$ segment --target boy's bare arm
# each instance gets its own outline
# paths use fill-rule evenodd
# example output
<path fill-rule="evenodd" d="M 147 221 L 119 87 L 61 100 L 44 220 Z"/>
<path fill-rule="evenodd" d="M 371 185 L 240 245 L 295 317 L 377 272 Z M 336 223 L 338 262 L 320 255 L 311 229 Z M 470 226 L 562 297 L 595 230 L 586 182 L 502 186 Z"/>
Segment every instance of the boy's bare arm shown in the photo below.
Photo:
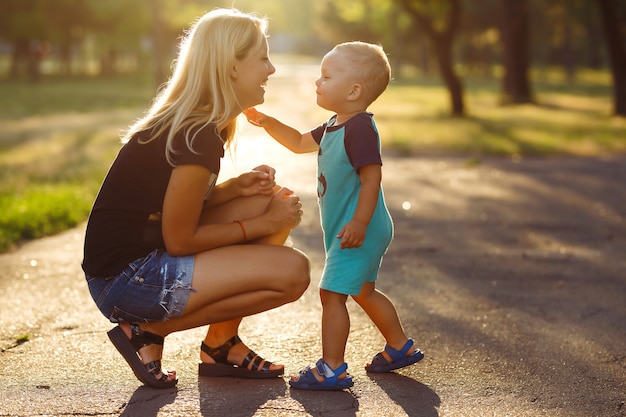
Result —
<path fill-rule="evenodd" d="M 244 111 L 244 113 L 250 123 L 257 126 L 264 128 L 268 134 L 274 138 L 278 142 L 293 152 L 298 153 L 305 153 L 318 151 L 319 147 L 310 133 L 301 134 L 299 131 L 283 123 L 276 119 L 256 110 L 252 107 Z"/>

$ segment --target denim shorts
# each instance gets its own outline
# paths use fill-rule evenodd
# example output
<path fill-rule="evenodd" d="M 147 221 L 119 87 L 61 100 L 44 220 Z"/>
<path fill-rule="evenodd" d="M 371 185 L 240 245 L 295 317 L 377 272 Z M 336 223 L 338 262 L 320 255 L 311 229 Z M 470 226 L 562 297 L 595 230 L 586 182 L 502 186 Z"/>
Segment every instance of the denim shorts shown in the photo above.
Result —
<path fill-rule="evenodd" d="M 138 259 L 130 263 L 128 267 L 117 276 L 106 278 L 98 278 L 86 276 L 91 295 L 100 311 L 112 322 L 145 322 L 164 321 L 182 315 L 186 306 L 190 293 L 194 290 L 191 286 L 194 264 L 194 256 L 175 257 L 169 256 L 164 250 L 155 250 L 143 258 Z"/>

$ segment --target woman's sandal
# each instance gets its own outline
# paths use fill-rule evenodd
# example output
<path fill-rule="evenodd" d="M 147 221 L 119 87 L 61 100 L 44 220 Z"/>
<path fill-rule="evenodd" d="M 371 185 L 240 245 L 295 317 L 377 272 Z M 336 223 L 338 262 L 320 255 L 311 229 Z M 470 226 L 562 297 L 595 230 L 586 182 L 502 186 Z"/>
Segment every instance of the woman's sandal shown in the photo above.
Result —
<path fill-rule="evenodd" d="M 347 371 L 348 363 L 344 363 L 336 369 L 332 369 L 323 359 L 319 359 L 315 365 L 318 374 L 324 378 L 323 382 L 318 381 L 313 372 L 312 368 L 308 366 L 299 371 L 298 379 L 289 379 L 289 385 L 293 388 L 307 390 L 341 390 L 352 387 L 354 384 L 352 378 L 346 374 L 346 377 L 340 379 L 339 376 Z"/>
<path fill-rule="evenodd" d="M 131 337 L 129 340 L 121 327 L 117 326 L 107 333 L 111 341 L 130 366 L 136 376 L 140 381 L 149 386 L 162 389 L 174 387 L 177 383 L 179 379 L 168 380 L 168 372 L 162 369 L 160 360 L 153 361 L 147 364 L 143 364 L 138 354 L 139 350 L 144 347 L 153 344 L 163 345 L 164 338 L 151 332 L 144 331 L 136 324 L 130 323 Z"/>
<path fill-rule="evenodd" d="M 408 352 L 415 342 L 410 338 L 400 350 L 396 350 L 386 344 L 384 350 L 392 358 L 392 362 L 389 362 L 380 351 L 373 359 L 371 364 L 366 366 L 365 368 L 367 372 L 378 373 L 383 373 L 408 366 L 418 362 L 424 358 L 424 354 L 417 348 L 413 353 L 407 356 Z"/>
<path fill-rule="evenodd" d="M 280 369 L 270 370 L 271 362 L 266 360 L 262 357 L 251 350 L 248 352 L 241 365 L 232 364 L 227 359 L 230 349 L 237 344 L 242 342 L 238 335 L 235 335 L 224 344 L 216 348 L 211 348 L 202 341 L 201 350 L 214 359 L 216 363 L 200 363 L 198 371 L 200 377 L 234 377 L 256 379 L 274 378 L 283 375 L 285 369 Z M 264 361 L 266 361 L 262 367 L 258 366 Z M 250 369 L 247 369 L 251 363 Z"/>

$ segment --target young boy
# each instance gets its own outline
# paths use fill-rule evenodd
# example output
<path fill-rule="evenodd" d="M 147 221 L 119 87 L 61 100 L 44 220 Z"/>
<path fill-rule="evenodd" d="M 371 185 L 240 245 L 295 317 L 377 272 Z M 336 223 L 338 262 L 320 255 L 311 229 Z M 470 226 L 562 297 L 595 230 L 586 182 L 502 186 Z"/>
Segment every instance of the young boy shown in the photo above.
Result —
<path fill-rule="evenodd" d="M 353 386 L 344 358 L 350 323 L 346 303 L 348 294 L 360 305 L 380 331 L 387 343 L 383 352 L 378 353 L 366 368 L 367 372 L 386 372 L 416 363 L 424 357 L 405 333 L 392 302 L 374 286 L 382 259 L 393 237 L 393 223 L 385 203 L 381 183 L 381 160 L 379 135 L 371 113 L 366 109 L 386 88 L 390 79 L 390 67 L 383 49 L 379 46 L 361 42 L 350 42 L 338 45 L 323 58 L 321 65 L 321 76 L 316 82 L 317 105 L 336 114 L 326 122 L 310 132 L 304 134 L 252 108 L 244 112 L 251 123 L 262 127 L 277 141 L 295 153 L 318 152 L 318 195 L 326 254 L 326 262 L 319 287 L 322 306 L 322 336 L 323 354 L 314 367 L 306 367 L 288 381 L 293 388 L 315 390 L 339 390 Z"/>

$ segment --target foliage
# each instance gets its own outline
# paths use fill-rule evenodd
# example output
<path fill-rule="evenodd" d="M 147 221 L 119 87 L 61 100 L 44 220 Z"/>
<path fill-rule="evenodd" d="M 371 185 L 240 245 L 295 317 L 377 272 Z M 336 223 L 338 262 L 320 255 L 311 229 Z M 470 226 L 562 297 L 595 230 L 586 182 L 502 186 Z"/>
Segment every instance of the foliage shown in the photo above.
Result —
<path fill-rule="evenodd" d="M 54 184 L 45 186 L 30 186 L 22 193 L 0 194 L 0 251 L 5 250 L 16 242 L 37 238 L 60 232 L 74 226 L 83 221 L 89 211 L 92 201 L 92 195 L 85 186 L 79 185 Z"/>
<path fill-rule="evenodd" d="M 85 78 L 76 80 L 48 80 L 34 86 L 25 82 L 0 83 L 0 252 L 21 241 L 56 233 L 84 221 L 103 177 L 120 145 L 119 140 L 120 130 L 141 114 L 153 93 L 140 78 L 128 78 L 91 79 Z"/>
<path fill-rule="evenodd" d="M 607 72 L 588 71 L 579 73 L 580 84 L 571 85 L 561 71 L 553 71 L 535 73 L 533 78 L 537 87 L 537 105 L 526 105 L 513 108 L 500 106 L 498 102 L 498 83 L 493 80 L 481 78 L 471 78 L 467 80 L 468 118 L 450 118 L 446 111 L 446 92 L 435 79 L 421 77 L 420 80 L 396 82 L 374 104 L 371 109 L 375 113 L 385 146 L 388 151 L 409 155 L 454 154 L 479 158 L 486 155 L 518 156 L 537 156 L 560 155 L 591 156 L 626 152 L 626 120 L 609 116 L 611 90 Z"/>
<path fill-rule="evenodd" d="M 321 0 L 314 2 L 307 0 L 271 0 L 260 2 L 253 0 L 54 0 L 3 0 L 3 11 L 0 15 L 0 40 L 14 44 L 19 41 L 44 41 L 50 43 L 48 59 L 73 59 L 69 71 L 74 73 L 82 71 L 76 64 L 76 60 L 93 59 L 97 64 L 113 53 L 118 61 L 139 60 L 138 68 L 145 68 L 146 64 L 153 65 L 144 57 L 153 47 L 151 37 L 156 29 L 167 41 L 169 54 L 173 55 L 178 38 L 194 18 L 215 7 L 234 7 L 268 16 L 270 20 L 270 33 L 277 48 L 289 52 L 321 53 L 337 42 L 356 39 L 381 43 L 395 61 L 406 60 L 427 72 L 431 70 L 432 52 L 424 48 L 424 43 L 399 0 Z M 531 52 L 534 65 L 561 65 L 570 69 L 577 67 L 599 68 L 607 63 L 601 24 L 595 2 L 580 0 L 529 0 L 531 15 Z M 462 29 L 455 47 L 456 61 L 485 75 L 499 61 L 501 53 L 499 28 L 501 0 L 463 0 Z M 443 25 L 447 1 L 410 0 L 414 7 L 432 18 L 435 27 Z M 155 29 L 150 5 L 155 5 L 160 13 L 160 25 Z M 626 12 L 623 2 L 615 2 L 623 19 Z M 61 65 L 56 65 L 57 70 L 68 70 Z"/>

